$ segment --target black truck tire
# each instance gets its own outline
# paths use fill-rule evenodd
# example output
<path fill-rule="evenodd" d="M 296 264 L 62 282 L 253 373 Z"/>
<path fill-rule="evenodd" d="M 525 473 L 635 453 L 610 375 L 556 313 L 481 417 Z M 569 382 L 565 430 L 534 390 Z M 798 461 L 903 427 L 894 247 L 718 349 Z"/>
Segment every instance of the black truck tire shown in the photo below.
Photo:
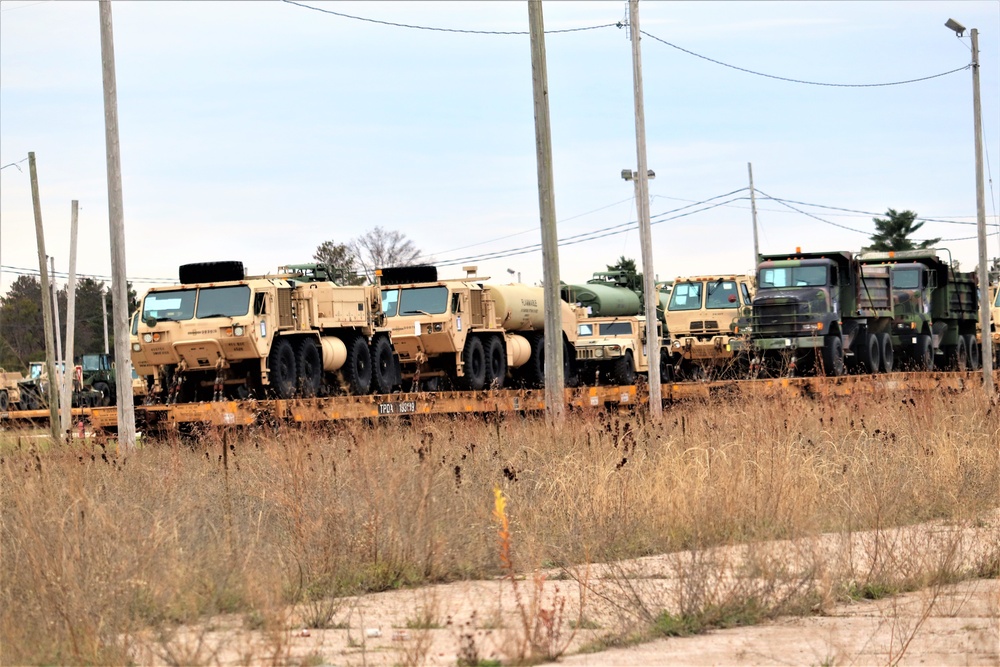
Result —
<path fill-rule="evenodd" d="M 318 394 L 322 383 L 322 360 L 319 347 L 313 338 L 305 337 L 298 342 L 296 353 L 296 366 L 300 395 L 304 397 L 313 397 Z"/>
<path fill-rule="evenodd" d="M 102 396 L 99 400 L 99 406 L 110 406 L 115 402 L 111 392 L 110 387 L 106 382 L 96 382 L 92 385 L 94 390 L 100 392 Z"/>
<path fill-rule="evenodd" d="M 369 394 L 372 383 L 372 363 L 371 354 L 367 342 L 363 336 L 357 335 L 345 341 L 347 349 L 347 358 L 342 370 L 343 377 L 347 383 L 349 393 L 356 395 Z"/>
<path fill-rule="evenodd" d="M 507 372 L 507 354 L 502 335 L 493 335 L 486 338 L 485 349 L 486 372 L 485 383 L 486 387 L 492 389 L 499 389 L 503 387 Z"/>
<path fill-rule="evenodd" d="M 612 362 L 609 375 L 611 380 L 617 384 L 623 386 L 633 385 L 635 381 L 635 377 L 634 358 L 631 349 L 625 351 L 624 355 L 620 358 Z"/>
<path fill-rule="evenodd" d="M 296 361 L 296 355 L 290 342 L 284 338 L 278 338 L 273 345 L 268 358 L 269 379 L 272 390 L 278 398 L 285 399 L 291 398 L 294 394 L 297 382 Z"/>
<path fill-rule="evenodd" d="M 392 345 L 388 338 L 382 334 L 374 338 L 370 350 L 372 361 L 372 389 L 375 393 L 384 394 L 391 393 L 396 380 L 395 375 L 394 357 Z"/>
<path fill-rule="evenodd" d="M 8 391 L 4 390 L 0 392 L 0 412 L 6 412 L 9 407 L 9 400 Z"/>
<path fill-rule="evenodd" d="M 844 374 L 844 359 L 843 338 L 838 334 L 830 334 L 824 337 L 824 345 L 822 351 L 822 359 L 824 367 L 824 374 L 827 376 L 839 376 Z"/>
<path fill-rule="evenodd" d="M 965 335 L 966 340 L 967 354 L 967 363 L 969 372 L 979 370 L 981 361 L 981 357 L 979 344 L 974 334 Z"/>
<path fill-rule="evenodd" d="M 956 345 L 951 347 L 949 356 L 950 360 L 949 366 L 951 370 L 963 372 L 968 369 L 968 353 L 966 345 L 966 340 L 963 336 L 959 336 Z"/>
<path fill-rule="evenodd" d="M 934 353 L 931 336 L 924 334 L 919 334 L 916 343 L 912 350 L 912 359 L 915 369 L 919 371 L 930 371 L 934 369 Z"/>
<path fill-rule="evenodd" d="M 879 339 L 879 335 L 872 333 L 866 333 L 863 339 L 858 342 L 859 350 L 859 357 L 865 372 L 871 374 L 878 373 L 880 369 L 881 359 Z"/>
<path fill-rule="evenodd" d="M 480 337 L 469 334 L 462 355 L 464 376 L 456 378 L 459 385 L 465 389 L 478 391 L 484 389 L 487 371 L 485 351 L 483 343 Z"/>
<path fill-rule="evenodd" d="M 892 373 L 894 366 L 895 354 L 890 333 L 883 333 L 879 335 L 880 365 L 881 372 L 886 373 Z"/>

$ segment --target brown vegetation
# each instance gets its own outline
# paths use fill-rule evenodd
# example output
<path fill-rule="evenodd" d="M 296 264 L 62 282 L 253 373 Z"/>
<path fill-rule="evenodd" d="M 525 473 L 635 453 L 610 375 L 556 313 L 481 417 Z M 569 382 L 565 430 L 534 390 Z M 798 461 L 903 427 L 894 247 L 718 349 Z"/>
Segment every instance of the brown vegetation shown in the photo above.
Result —
<path fill-rule="evenodd" d="M 204 433 L 193 439 L 166 438 L 126 456 L 98 442 L 46 449 L 18 440 L 0 443 L 2 581 L 0 585 L 0 637 L 3 663 L 119 663 L 136 659 L 136 643 L 154 636 L 157 661 L 175 664 L 212 663 L 218 648 L 184 630 L 220 614 L 238 614 L 245 626 L 270 638 L 254 659 L 282 662 L 288 633 L 294 627 L 333 628 L 351 624 L 352 596 L 433 582 L 502 577 L 514 586 L 522 631 L 511 630 L 506 658 L 519 662 L 558 657 L 577 628 L 602 628 L 591 648 L 753 622 L 782 613 L 814 613 L 839 598 L 868 598 L 962 578 L 998 576 L 998 547 L 972 554 L 957 535 L 979 528 L 1000 504 L 1000 415 L 977 391 L 910 397 L 894 394 L 827 400 L 759 398 L 748 394 L 672 406 L 658 427 L 637 414 L 574 414 L 556 431 L 535 417 L 447 418 L 312 428 Z M 640 589 L 654 580 L 612 563 L 622 559 L 685 551 L 669 572 L 657 574 L 677 584 L 658 597 Z M 957 529 L 942 542 L 901 550 L 908 534 L 891 528 L 929 522 Z M 834 554 L 805 548 L 800 540 L 826 533 L 861 533 L 869 536 Z M 515 575 L 562 567 L 564 592 L 546 596 L 542 574 L 520 581 Z M 425 608 L 405 627 L 414 636 L 446 623 Z M 463 630 L 461 664 L 480 660 L 472 629 Z M 743 552 L 722 556 L 714 548 L 744 544 Z M 755 547 L 766 541 L 784 541 L 778 552 Z M 491 609 L 481 610 L 477 627 L 490 623 Z M 589 563 L 609 563 L 600 572 L 578 567 Z"/>

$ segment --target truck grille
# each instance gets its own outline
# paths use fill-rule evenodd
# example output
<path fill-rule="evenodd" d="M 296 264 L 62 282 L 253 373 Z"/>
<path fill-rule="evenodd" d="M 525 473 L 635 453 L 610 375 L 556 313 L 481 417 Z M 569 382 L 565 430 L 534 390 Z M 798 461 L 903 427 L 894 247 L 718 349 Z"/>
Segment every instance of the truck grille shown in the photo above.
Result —
<path fill-rule="evenodd" d="M 751 318 L 752 336 L 756 338 L 767 337 L 773 335 L 789 335 L 801 332 L 801 325 L 810 321 L 808 315 L 809 309 L 808 304 L 803 304 L 793 299 L 776 299 L 772 301 L 759 302 L 754 304 Z"/>

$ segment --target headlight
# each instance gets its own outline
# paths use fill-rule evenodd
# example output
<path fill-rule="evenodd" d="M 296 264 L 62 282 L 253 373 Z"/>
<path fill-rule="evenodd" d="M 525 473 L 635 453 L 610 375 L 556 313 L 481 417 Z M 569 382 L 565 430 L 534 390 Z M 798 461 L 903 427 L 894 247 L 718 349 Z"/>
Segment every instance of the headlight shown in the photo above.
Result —
<path fill-rule="evenodd" d="M 145 333 L 143 336 L 143 341 L 147 343 L 148 343 L 152 342 L 153 338 L 151 333 Z"/>
<path fill-rule="evenodd" d="M 245 331 L 243 326 L 237 326 L 235 327 L 234 328 L 234 335 L 236 336 L 240 336 L 244 335 L 244 331 Z"/>
<path fill-rule="evenodd" d="M 141 347 L 140 343 L 137 342 L 132 344 L 132 350 L 136 352 L 140 352 L 141 351 Z"/>
<path fill-rule="evenodd" d="M 806 331 L 814 331 L 818 329 L 819 325 L 815 323 L 810 323 L 812 324 L 804 324 L 802 325 L 802 329 Z"/>

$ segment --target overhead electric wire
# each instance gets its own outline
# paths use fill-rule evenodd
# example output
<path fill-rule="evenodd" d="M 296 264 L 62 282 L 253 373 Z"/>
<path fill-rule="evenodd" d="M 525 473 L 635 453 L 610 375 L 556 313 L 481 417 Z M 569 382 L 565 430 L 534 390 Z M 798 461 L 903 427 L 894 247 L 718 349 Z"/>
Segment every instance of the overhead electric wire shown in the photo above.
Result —
<path fill-rule="evenodd" d="M 876 217 L 885 213 L 875 213 L 867 211 L 827 205 L 784 199 L 770 198 L 776 201 L 831 210 L 855 213 Z M 916 217 L 917 221 L 933 222 L 949 224 L 966 225 L 976 226 L 976 222 L 959 221 L 936 218 Z M 990 223 L 990 226 L 1000 226 L 996 224 Z"/>
<path fill-rule="evenodd" d="M 781 199 L 773 197 L 756 187 L 756 192 L 768 199 L 776 202 L 792 210 L 829 225 L 850 231 L 867 235 L 871 235 L 870 231 L 864 231 L 844 225 L 826 220 L 808 212 L 801 210 Z"/>
<path fill-rule="evenodd" d="M 694 52 L 667 41 L 644 30 L 640 30 L 641 34 L 680 51 L 718 65 L 746 73 L 767 78 L 793 83 L 826 87 L 853 88 L 867 88 L 897 86 L 925 81 L 953 74 L 971 68 L 971 63 L 958 68 L 936 74 L 905 80 L 889 82 L 860 84 L 850 83 L 839 83 L 821 82 L 797 79 L 769 74 L 729 64 Z"/>
<path fill-rule="evenodd" d="M 303 8 L 348 19 L 393 27 L 440 32 L 487 35 L 528 35 L 529 31 L 495 31 L 449 28 L 408 24 L 375 19 L 348 14 L 327 9 L 308 5 L 292 0 L 282 0 L 283 2 Z M 545 30 L 545 34 L 571 33 L 611 27 L 622 27 L 620 22 L 566 29 Z"/>
<path fill-rule="evenodd" d="M 7 273 L 12 273 L 16 275 L 40 275 L 39 269 L 0 265 L 0 270 Z M 160 278 L 128 277 L 127 282 L 138 283 L 175 284 L 179 281 L 172 279 Z M 104 276 L 93 274 L 88 274 L 76 273 L 77 279 L 88 278 L 105 282 L 109 282 L 113 279 L 109 276 Z M 48 274 L 53 277 L 68 278 L 69 273 L 58 271 L 49 271 Z"/>

